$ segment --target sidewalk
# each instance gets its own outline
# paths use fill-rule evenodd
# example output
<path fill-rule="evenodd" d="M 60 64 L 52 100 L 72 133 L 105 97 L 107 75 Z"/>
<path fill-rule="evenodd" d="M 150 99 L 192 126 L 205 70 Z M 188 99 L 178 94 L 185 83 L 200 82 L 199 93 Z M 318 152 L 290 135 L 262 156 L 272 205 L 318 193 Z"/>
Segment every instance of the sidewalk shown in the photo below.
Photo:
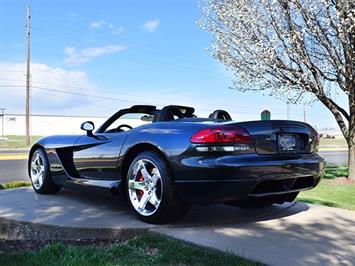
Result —
<path fill-rule="evenodd" d="M 0 237 L 7 238 L 33 238 L 55 236 L 77 237 L 84 238 L 87 233 L 92 237 L 100 237 L 104 233 L 116 232 L 120 235 L 127 233 L 148 230 L 181 239 L 196 244 L 234 253 L 240 256 L 271 265 L 355 265 L 355 212 L 346 210 L 302 203 L 295 203 L 271 206 L 266 208 L 246 210 L 224 205 L 196 206 L 182 219 L 176 222 L 165 225 L 152 225 L 141 222 L 134 216 L 123 201 L 113 197 L 107 197 L 75 191 L 63 190 L 55 195 L 36 195 L 30 187 L 11 190 L 0 191 Z"/>
<path fill-rule="evenodd" d="M 304 208 L 304 210 L 293 215 L 284 217 L 251 223 L 239 223 L 222 226 L 205 226 L 190 228 L 165 228 L 153 229 L 153 231 L 190 242 L 199 245 L 213 248 L 233 253 L 239 256 L 262 262 L 271 265 L 355 265 L 355 212 L 346 210 L 316 205 L 308 205 L 298 202 L 294 208 Z"/>

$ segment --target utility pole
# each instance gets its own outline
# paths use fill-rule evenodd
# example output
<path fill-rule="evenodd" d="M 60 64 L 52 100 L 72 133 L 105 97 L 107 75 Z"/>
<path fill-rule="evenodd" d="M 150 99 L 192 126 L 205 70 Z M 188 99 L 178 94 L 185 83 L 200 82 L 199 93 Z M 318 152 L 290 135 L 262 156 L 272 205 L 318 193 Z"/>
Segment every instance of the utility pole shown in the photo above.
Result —
<path fill-rule="evenodd" d="M 306 104 L 303 104 L 303 116 L 305 124 L 307 122 L 306 119 L 307 121 L 306 117 L 307 119 L 306 114 Z"/>
<path fill-rule="evenodd" d="M 4 133 L 4 111 L 7 109 L 5 108 L 0 108 L 2 120 L 2 130 L 1 137 L 2 135 L 1 140 L 5 140 Z"/>
<path fill-rule="evenodd" d="M 31 6 L 27 5 L 26 16 L 27 16 L 26 23 L 26 46 L 27 50 L 26 69 L 26 108 L 25 112 L 26 112 L 25 116 L 26 124 L 26 145 L 30 145 L 30 124 L 29 126 L 30 121 L 29 117 L 30 107 L 30 98 L 29 100 L 30 94 L 30 7 Z"/>
<path fill-rule="evenodd" d="M 291 103 L 287 102 L 287 120 L 290 120 L 290 104 Z"/>

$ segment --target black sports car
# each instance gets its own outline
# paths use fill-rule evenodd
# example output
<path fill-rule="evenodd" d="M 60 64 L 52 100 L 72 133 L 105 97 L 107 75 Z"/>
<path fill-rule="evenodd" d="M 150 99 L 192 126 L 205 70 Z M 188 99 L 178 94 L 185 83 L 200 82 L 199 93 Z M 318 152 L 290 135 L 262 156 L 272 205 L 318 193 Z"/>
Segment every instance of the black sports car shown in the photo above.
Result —
<path fill-rule="evenodd" d="M 132 209 L 141 220 L 153 223 L 167 222 L 184 214 L 191 204 L 225 203 L 243 207 L 254 207 L 294 200 L 299 192 L 316 186 L 324 172 L 324 160 L 316 154 L 318 146 L 317 132 L 309 125 L 301 122 L 276 120 L 243 122 L 234 122 L 226 111 L 216 110 L 207 118 L 197 118 L 194 114 L 194 108 L 181 106 L 167 106 L 159 110 L 154 106 L 146 105 L 135 105 L 130 108 L 120 110 L 111 117 L 94 133 L 94 124 L 90 121 L 83 123 L 81 127 L 88 134 L 79 136 L 52 136 L 43 138 L 33 145 L 30 151 L 28 168 L 33 187 L 36 192 L 48 194 L 58 192 L 62 187 L 109 191 L 127 198 Z"/>

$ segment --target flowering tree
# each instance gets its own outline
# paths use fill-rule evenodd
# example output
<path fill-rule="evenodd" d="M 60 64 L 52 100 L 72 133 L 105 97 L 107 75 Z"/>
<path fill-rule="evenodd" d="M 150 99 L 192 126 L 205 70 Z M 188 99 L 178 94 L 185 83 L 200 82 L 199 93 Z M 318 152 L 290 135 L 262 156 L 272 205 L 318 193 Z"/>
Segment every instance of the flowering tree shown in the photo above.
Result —
<path fill-rule="evenodd" d="M 202 6 L 203 16 L 200 21 L 200 26 L 214 35 L 214 42 L 212 48 L 213 56 L 235 73 L 235 87 L 240 90 L 259 90 L 274 96 L 291 101 L 313 98 L 322 102 L 331 112 L 335 118 L 347 142 L 349 150 L 349 178 L 355 178 L 355 0 L 206 0 Z M 342 108 L 331 96 L 331 89 L 347 95 L 349 108 Z"/>

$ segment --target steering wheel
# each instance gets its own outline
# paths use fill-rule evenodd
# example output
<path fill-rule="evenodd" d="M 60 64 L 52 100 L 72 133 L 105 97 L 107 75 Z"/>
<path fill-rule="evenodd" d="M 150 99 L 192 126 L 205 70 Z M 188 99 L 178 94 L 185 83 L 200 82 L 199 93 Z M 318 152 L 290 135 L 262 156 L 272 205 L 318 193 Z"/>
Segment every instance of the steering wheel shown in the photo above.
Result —
<path fill-rule="evenodd" d="M 122 124 L 118 126 L 115 131 L 117 132 L 122 131 L 127 131 L 122 129 L 123 128 L 127 128 L 128 130 L 132 129 L 132 126 L 126 124 Z"/>

